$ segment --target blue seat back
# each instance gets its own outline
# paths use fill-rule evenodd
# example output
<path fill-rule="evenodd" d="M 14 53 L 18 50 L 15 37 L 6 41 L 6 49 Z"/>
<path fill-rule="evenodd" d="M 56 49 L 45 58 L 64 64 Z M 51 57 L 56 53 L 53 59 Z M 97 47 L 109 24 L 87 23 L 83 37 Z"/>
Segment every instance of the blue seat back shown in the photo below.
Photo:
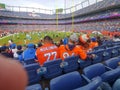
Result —
<path fill-rule="evenodd" d="M 104 49 L 101 49 L 92 53 L 96 55 L 95 58 L 94 57 L 92 63 L 95 64 L 96 63 L 100 63 L 103 59 L 103 55 Z"/>
<path fill-rule="evenodd" d="M 105 62 L 106 65 L 111 68 L 114 69 L 118 67 L 118 63 L 120 62 L 120 58 L 119 58 L 115 57 L 117 58 L 112 58 L 106 61 Z"/>
<path fill-rule="evenodd" d="M 39 67 L 41 66 L 37 63 L 33 64 L 25 65 L 24 67 L 27 72 L 28 76 L 29 84 L 33 84 L 38 83 L 41 79 L 41 75 L 40 77 L 37 73 L 37 69 L 41 68 Z"/>
<path fill-rule="evenodd" d="M 110 48 L 106 49 L 103 53 L 103 60 L 105 61 L 111 58 L 112 56 L 112 52 L 111 54 L 112 50 L 113 49 Z"/>
<path fill-rule="evenodd" d="M 42 88 L 40 84 L 35 84 L 33 85 L 29 86 L 24 90 L 42 90 Z"/>
<path fill-rule="evenodd" d="M 82 83 L 82 79 L 80 75 L 77 71 L 69 73 L 68 73 L 53 79 L 50 81 L 50 90 L 72 90 L 76 88 L 81 87 Z"/>
<path fill-rule="evenodd" d="M 29 60 L 25 60 L 24 62 L 27 66 L 29 64 L 38 63 L 33 59 L 27 59 Z"/>
<path fill-rule="evenodd" d="M 53 78 L 62 74 L 62 68 L 60 67 L 60 63 L 63 61 L 61 59 L 58 59 L 50 61 L 44 63 L 43 67 L 46 67 L 47 69 L 47 71 L 44 75 L 44 77 L 48 79 L 49 78 Z"/>
<path fill-rule="evenodd" d="M 91 58 L 87 57 L 86 60 L 82 60 L 80 59 L 78 60 L 79 64 L 79 67 L 82 69 L 92 64 L 92 62 Z"/>
<path fill-rule="evenodd" d="M 97 89 L 102 83 L 102 79 L 99 77 L 95 77 L 97 78 L 93 78 L 95 79 L 93 80 L 88 84 L 82 87 L 75 89 L 73 90 L 97 90 Z"/>
<path fill-rule="evenodd" d="M 72 57 L 65 58 L 65 60 L 63 61 L 68 62 L 68 66 L 63 69 L 64 72 L 66 73 L 71 72 L 77 70 L 79 66 L 78 62 L 79 56 L 70 56 Z"/>
<path fill-rule="evenodd" d="M 86 76 L 90 79 L 91 79 L 97 76 L 101 76 L 106 70 L 104 65 L 100 63 L 96 64 L 95 64 L 87 67 L 83 69 L 83 71 L 85 75 Z"/>

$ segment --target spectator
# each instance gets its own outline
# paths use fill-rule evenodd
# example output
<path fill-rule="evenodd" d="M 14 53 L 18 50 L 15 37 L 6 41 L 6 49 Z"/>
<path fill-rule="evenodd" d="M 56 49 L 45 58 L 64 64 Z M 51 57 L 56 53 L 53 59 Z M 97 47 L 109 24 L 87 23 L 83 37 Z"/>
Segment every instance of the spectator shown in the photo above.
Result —
<path fill-rule="evenodd" d="M 91 49 L 93 49 L 98 46 L 98 43 L 96 38 L 94 37 L 92 37 L 91 40 L 89 47 Z"/>
<path fill-rule="evenodd" d="M 10 40 L 8 41 L 9 45 L 10 50 L 11 49 L 15 49 L 16 45 L 14 42 L 13 44 L 13 40 Z"/>
<path fill-rule="evenodd" d="M 53 39 L 52 41 L 51 37 L 47 36 L 44 37 L 44 42 L 43 46 L 42 46 L 38 48 L 37 47 L 36 54 L 38 61 L 42 67 L 42 64 L 43 66 L 44 62 L 51 60 L 55 60 L 55 59 L 59 58 L 58 47 L 57 46 L 53 44 Z"/>
<path fill-rule="evenodd" d="M 71 35 L 69 39 L 68 44 L 64 45 L 61 45 L 59 48 L 60 58 L 62 58 L 62 60 L 63 60 L 68 57 L 70 56 L 74 56 L 79 55 L 82 60 L 86 59 L 87 56 L 85 52 L 84 53 L 84 49 L 83 51 L 78 45 L 75 44 L 78 42 L 78 36 L 76 34 L 72 34 L 74 35 Z"/>
<path fill-rule="evenodd" d="M 84 35 L 80 35 L 79 40 L 79 44 L 81 49 L 83 49 L 86 53 L 90 51 L 89 44 L 90 43 L 89 36 L 86 34 L 82 34 Z"/>

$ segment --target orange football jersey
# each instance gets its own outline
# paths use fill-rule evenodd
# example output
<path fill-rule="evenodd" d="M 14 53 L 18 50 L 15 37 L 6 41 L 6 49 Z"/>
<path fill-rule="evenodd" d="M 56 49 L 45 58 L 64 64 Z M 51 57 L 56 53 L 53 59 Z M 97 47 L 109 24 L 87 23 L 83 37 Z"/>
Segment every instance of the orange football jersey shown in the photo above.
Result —
<path fill-rule="evenodd" d="M 54 60 L 58 58 L 59 58 L 59 53 L 58 55 L 59 51 L 58 53 L 58 47 L 56 45 L 52 44 L 44 44 L 43 46 L 39 47 L 36 51 L 36 55 L 38 59 L 38 61 L 40 64 L 41 65 L 45 64 L 43 63 L 50 60 Z"/>
<path fill-rule="evenodd" d="M 74 50 L 70 50 L 68 46 L 69 45 L 62 45 L 59 47 L 59 51 L 60 57 L 63 61 L 66 57 L 79 55 L 82 60 L 86 59 L 87 55 L 84 50 L 83 50 L 78 46 L 76 46 L 72 49 Z"/>

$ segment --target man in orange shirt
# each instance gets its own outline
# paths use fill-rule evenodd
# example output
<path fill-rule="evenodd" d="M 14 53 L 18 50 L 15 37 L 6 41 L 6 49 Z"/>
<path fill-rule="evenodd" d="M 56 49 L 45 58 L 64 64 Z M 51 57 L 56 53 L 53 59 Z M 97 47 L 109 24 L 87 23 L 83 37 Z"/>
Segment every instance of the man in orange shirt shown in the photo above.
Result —
<path fill-rule="evenodd" d="M 92 40 L 91 41 L 89 47 L 90 48 L 92 49 L 98 46 L 98 43 L 96 38 L 94 37 L 90 39 Z"/>
<path fill-rule="evenodd" d="M 44 63 L 45 62 L 46 62 L 50 60 L 54 60 L 58 58 L 59 58 L 58 49 L 59 48 L 55 45 L 54 45 L 52 40 L 51 37 L 47 36 L 45 36 L 44 39 L 44 45 L 38 48 L 37 47 L 36 54 L 37 58 L 39 63 L 40 63 L 41 67 Z"/>
<path fill-rule="evenodd" d="M 68 57 L 70 56 L 74 56 L 79 55 L 82 60 L 86 59 L 87 56 L 84 50 L 83 50 L 78 46 L 75 44 L 78 42 L 78 38 L 76 34 L 74 34 L 70 36 L 69 41 L 67 45 L 61 45 L 59 48 L 60 59 L 61 57 L 62 59 L 63 60 Z"/>

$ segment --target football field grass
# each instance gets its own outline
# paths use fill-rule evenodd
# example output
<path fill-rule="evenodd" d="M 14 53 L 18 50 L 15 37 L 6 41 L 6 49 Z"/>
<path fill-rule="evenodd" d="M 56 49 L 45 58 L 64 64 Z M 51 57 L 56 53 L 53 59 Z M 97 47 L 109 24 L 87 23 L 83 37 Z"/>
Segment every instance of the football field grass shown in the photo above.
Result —
<path fill-rule="evenodd" d="M 72 35 L 71 34 L 71 32 L 31 32 L 27 33 L 18 33 L 9 35 L 4 37 L 0 39 L 0 45 L 8 44 L 8 42 L 10 39 L 14 40 L 12 41 L 18 45 L 21 44 L 19 45 L 29 44 L 27 43 L 32 43 L 36 44 L 46 36 L 48 35 L 49 36 L 53 39 L 54 42 L 58 42 L 65 37 Z"/>

